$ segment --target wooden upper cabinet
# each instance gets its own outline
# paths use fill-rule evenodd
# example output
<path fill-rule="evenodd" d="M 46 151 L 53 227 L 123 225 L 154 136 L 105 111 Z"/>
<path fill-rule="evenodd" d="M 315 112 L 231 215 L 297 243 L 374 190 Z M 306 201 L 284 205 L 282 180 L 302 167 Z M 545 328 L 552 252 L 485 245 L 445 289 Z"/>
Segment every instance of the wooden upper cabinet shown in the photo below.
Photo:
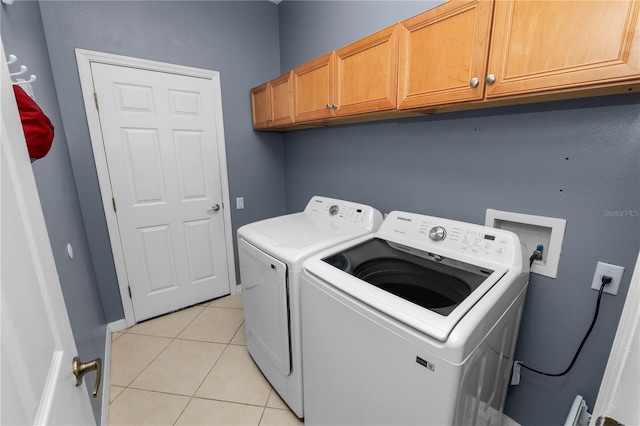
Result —
<path fill-rule="evenodd" d="M 295 99 L 295 122 L 314 121 L 330 118 L 355 115 L 395 109 L 397 88 L 398 23 L 342 48 L 295 68 L 293 72 Z"/>
<path fill-rule="evenodd" d="M 640 2 L 636 0 L 588 1 L 501 0 L 496 2 L 490 55 L 487 73 L 495 78 L 495 82 L 487 87 L 486 98 L 534 93 L 544 91 L 560 91 L 576 89 L 586 86 L 613 83 L 640 78 L 640 20 L 638 16 Z"/>
<path fill-rule="evenodd" d="M 291 124 L 294 122 L 294 111 L 293 104 L 294 100 L 292 72 L 291 71 L 269 82 L 271 91 L 270 102 L 271 119 L 269 124 L 273 127 Z"/>
<path fill-rule="evenodd" d="M 312 125 L 363 121 L 389 117 L 409 116 L 427 111 L 438 112 L 528 102 L 535 97 L 539 100 L 563 99 L 636 91 L 640 88 L 640 0 L 449 0 L 434 8 L 297 67 L 290 72 L 251 90 L 254 128 L 260 130 L 285 130 Z"/>
<path fill-rule="evenodd" d="M 298 67 L 293 70 L 294 100 L 295 121 L 298 122 L 318 120 L 332 117 L 334 114 L 332 104 L 333 104 L 335 61 L 335 53 L 331 52 Z"/>
<path fill-rule="evenodd" d="M 252 114 L 253 125 L 254 129 L 264 129 L 269 127 L 269 120 L 270 116 L 269 111 L 269 100 L 268 89 L 269 83 L 265 83 L 256 87 L 251 90 Z"/>
<path fill-rule="evenodd" d="M 482 99 L 484 95 L 484 84 L 493 6 L 495 2 L 487 0 L 457 1 L 452 0 L 419 15 L 401 22 L 398 74 L 398 109 L 408 109 Z"/>
<path fill-rule="evenodd" d="M 251 90 L 253 125 L 254 129 L 267 129 L 271 127 L 284 126 L 294 123 L 293 104 L 293 90 L 292 73 L 291 71 L 277 78 L 255 88 Z"/>
<path fill-rule="evenodd" d="M 398 40 L 399 24 L 396 24 L 336 51 L 336 71 L 335 116 L 344 116 L 395 109 L 396 105 L 398 48 Z"/>

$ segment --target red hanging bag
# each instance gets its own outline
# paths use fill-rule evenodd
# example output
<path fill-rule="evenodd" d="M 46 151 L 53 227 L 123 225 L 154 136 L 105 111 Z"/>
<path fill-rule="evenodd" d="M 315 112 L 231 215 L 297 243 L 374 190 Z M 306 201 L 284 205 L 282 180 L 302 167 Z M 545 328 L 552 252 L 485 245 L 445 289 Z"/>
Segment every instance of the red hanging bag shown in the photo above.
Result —
<path fill-rule="evenodd" d="M 18 85 L 13 85 L 14 91 L 26 141 L 29 155 L 32 160 L 44 157 L 50 149 L 54 138 L 54 127 L 49 119 L 44 113 L 33 99 Z"/>

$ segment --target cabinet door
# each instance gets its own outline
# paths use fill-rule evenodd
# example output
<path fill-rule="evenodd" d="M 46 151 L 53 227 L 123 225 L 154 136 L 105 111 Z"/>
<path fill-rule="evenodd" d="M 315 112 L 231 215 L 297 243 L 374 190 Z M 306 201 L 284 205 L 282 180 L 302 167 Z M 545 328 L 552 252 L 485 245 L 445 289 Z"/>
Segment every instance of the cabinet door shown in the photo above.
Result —
<path fill-rule="evenodd" d="M 471 1 L 451 1 L 414 17 L 401 22 L 398 75 L 398 109 L 405 109 L 482 99 L 483 95 L 485 70 L 493 5 L 493 1 L 481 0 Z"/>
<path fill-rule="evenodd" d="M 273 127 L 291 124 L 294 122 L 293 111 L 293 91 L 292 72 L 289 72 L 269 82 L 271 91 L 270 102 L 271 119 L 270 124 Z"/>
<path fill-rule="evenodd" d="M 268 128 L 270 115 L 269 110 L 269 83 L 265 83 L 251 90 L 252 111 L 253 127 L 255 129 L 261 129 Z"/>
<path fill-rule="evenodd" d="M 495 83 L 487 86 L 486 97 L 493 97 L 549 91 L 559 91 L 592 85 L 604 84 L 640 78 L 640 21 L 638 17 L 640 2 L 633 0 L 549 1 L 533 0 L 502 0 L 496 2 L 493 31 L 488 73 L 495 77 Z"/>
<path fill-rule="evenodd" d="M 331 52 L 298 67 L 293 70 L 294 88 L 294 100 L 295 122 L 308 121 L 329 118 L 335 115 L 332 106 L 334 103 L 334 83 L 335 53 Z"/>
<path fill-rule="evenodd" d="M 394 25 L 336 51 L 336 116 L 343 116 L 394 109 L 396 105 L 397 81 L 398 35 L 398 25 Z"/>

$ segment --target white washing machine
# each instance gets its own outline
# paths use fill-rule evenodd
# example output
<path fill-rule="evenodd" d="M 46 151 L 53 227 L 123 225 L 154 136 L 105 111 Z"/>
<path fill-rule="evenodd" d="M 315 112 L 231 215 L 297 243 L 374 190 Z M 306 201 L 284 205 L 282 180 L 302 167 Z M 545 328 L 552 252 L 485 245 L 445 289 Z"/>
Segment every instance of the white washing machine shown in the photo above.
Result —
<path fill-rule="evenodd" d="M 467 425 L 500 424 L 529 275 L 528 264 L 524 262 L 518 236 L 508 231 L 405 212 L 391 212 L 377 232 L 315 255 L 305 262 L 301 283 L 305 425 Z"/>
<path fill-rule="evenodd" d="M 302 268 L 302 262 L 310 256 L 322 250 L 373 232 L 381 225 L 382 214 L 373 207 L 341 200 L 315 196 L 311 199 L 303 212 L 273 218 L 249 224 L 238 229 L 238 245 L 241 283 L 243 287 L 243 299 L 247 346 L 248 351 L 266 378 L 298 417 L 304 417 L 303 400 L 299 279 Z"/>

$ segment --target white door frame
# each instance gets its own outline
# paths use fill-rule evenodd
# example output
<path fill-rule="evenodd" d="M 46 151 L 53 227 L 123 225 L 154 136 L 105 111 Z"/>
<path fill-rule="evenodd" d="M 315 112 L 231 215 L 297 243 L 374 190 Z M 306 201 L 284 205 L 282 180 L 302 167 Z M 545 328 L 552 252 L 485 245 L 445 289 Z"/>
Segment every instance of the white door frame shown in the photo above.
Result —
<path fill-rule="evenodd" d="M 634 424 L 640 416 L 640 410 L 638 406 L 638 376 L 630 372 L 638 372 L 640 349 L 637 338 L 640 334 L 640 312 L 638 308 L 640 297 L 640 253 L 639 253 L 617 329 L 610 354 L 593 410 L 591 425 L 596 424 L 597 419 L 601 416 L 607 416 L 625 424 Z"/>
<path fill-rule="evenodd" d="M 215 98 L 214 97 L 216 116 L 220 179 L 222 189 L 224 224 L 224 237 L 226 245 L 228 277 L 231 295 L 237 292 L 231 220 L 229 191 L 221 96 L 220 77 L 219 72 L 111 54 L 80 49 L 75 49 L 76 57 L 92 146 L 101 195 L 115 266 L 127 328 L 136 323 L 132 301 L 128 296 L 128 281 L 117 219 L 112 206 L 112 194 L 104 145 L 98 112 L 95 105 L 92 73 L 90 64 L 94 62 L 106 64 L 181 75 L 212 80 L 214 84 Z"/>

